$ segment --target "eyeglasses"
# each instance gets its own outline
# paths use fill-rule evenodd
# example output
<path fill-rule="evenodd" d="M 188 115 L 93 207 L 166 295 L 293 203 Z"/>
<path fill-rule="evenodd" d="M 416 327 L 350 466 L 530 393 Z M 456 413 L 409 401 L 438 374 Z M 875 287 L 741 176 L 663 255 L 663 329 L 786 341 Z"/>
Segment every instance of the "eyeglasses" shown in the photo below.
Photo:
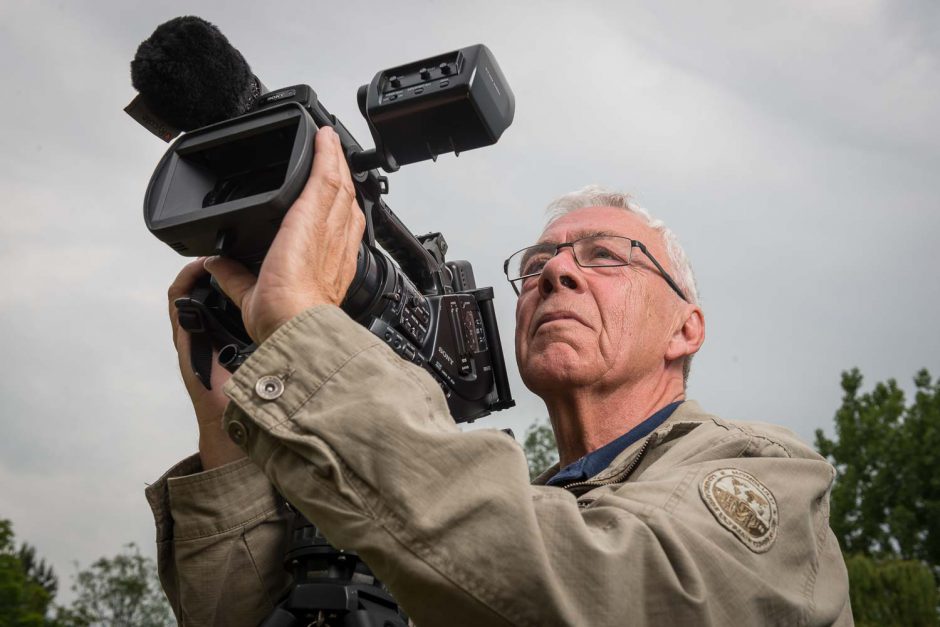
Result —
<path fill-rule="evenodd" d="M 654 265 L 667 283 L 685 302 L 689 301 L 677 284 L 641 242 L 625 237 L 606 235 L 598 235 L 580 238 L 576 240 L 559 244 L 539 244 L 524 248 L 511 255 L 504 263 L 504 271 L 516 294 L 520 294 L 519 285 L 526 279 L 540 275 L 546 263 L 564 248 L 571 248 L 575 261 L 580 268 L 592 268 L 618 267 L 630 265 L 633 248 L 638 248 Z"/>

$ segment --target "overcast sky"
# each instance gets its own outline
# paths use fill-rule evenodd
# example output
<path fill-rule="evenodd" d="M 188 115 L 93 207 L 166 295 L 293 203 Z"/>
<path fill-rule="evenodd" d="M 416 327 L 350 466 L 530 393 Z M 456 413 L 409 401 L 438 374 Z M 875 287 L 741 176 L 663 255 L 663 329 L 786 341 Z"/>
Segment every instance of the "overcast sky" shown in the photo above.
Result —
<path fill-rule="evenodd" d="M 496 146 L 405 168 L 391 176 L 388 204 L 414 232 L 442 231 L 450 244 L 450 258 L 472 260 L 479 285 L 495 285 L 502 336 L 512 338 L 515 296 L 500 272 L 504 257 L 537 238 L 549 200 L 591 182 L 626 190 L 679 234 L 696 268 L 707 324 L 707 340 L 693 367 L 689 396 L 723 417 L 780 423 L 810 441 L 816 428 L 829 428 L 840 398 L 839 372 L 858 365 L 870 383 L 894 376 L 906 386 L 922 366 L 940 375 L 940 288 L 936 239 L 940 232 L 940 3 L 867 0 L 817 0 L 813 2 L 365 2 L 204 3 L 0 1 L 0 53 L 5 89 L 0 104 L 0 269 L 0 320 L 5 358 L 0 361 L 0 517 L 13 519 L 18 538 L 34 543 L 67 583 L 76 559 L 84 566 L 134 540 L 152 555 L 153 527 L 142 488 L 196 448 L 195 420 L 180 382 L 166 318 L 165 290 L 185 260 L 146 231 L 141 208 L 146 184 L 166 146 L 121 111 L 134 95 L 127 67 L 139 43 L 167 18 L 197 13 L 219 26 L 269 88 L 307 82 L 364 144 L 370 138 L 356 105 L 356 89 L 385 68 L 482 41 L 493 50 L 516 96 L 515 121 Z M 517 408 L 488 417 L 479 426 L 511 427 L 519 434 L 545 411 L 539 400 L 521 386 L 508 340 L 505 344 Z"/>

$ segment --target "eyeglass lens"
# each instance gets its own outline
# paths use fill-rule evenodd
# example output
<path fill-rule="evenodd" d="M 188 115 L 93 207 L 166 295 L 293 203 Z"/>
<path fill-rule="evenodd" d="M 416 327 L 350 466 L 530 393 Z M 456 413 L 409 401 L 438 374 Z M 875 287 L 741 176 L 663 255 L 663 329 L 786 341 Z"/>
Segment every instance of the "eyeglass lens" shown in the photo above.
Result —
<path fill-rule="evenodd" d="M 629 265 L 633 244 L 629 238 L 613 236 L 592 236 L 579 239 L 573 242 L 558 245 L 550 244 L 540 244 L 523 249 L 513 254 L 508 260 L 507 269 L 508 278 L 512 280 L 540 273 L 548 261 L 566 247 L 572 247 L 577 264 L 583 267 L 600 267 Z"/>

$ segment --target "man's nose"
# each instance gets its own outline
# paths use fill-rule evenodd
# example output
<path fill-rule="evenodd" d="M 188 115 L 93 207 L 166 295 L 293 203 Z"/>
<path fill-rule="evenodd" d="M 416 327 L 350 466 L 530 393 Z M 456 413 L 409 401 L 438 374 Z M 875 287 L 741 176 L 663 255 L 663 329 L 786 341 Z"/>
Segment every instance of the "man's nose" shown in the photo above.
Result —
<path fill-rule="evenodd" d="M 543 297 L 561 288 L 577 290 L 583 286 L 583 278 L 579 267 L 576 263 L 572 248 L 564 248 L 546 263 L 539 278 L 539 291 Z"/>

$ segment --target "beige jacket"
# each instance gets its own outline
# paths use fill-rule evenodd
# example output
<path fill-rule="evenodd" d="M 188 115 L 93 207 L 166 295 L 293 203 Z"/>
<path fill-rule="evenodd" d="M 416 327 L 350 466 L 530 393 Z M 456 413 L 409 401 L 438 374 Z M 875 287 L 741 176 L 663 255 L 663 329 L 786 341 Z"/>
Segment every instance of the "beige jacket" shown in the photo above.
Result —
<path fill-rule="evenodd" d="M 323 306 L 308 310 L 278 330 L 234 376 L 225 389 L 232 400 L 224 418 L 225 429 L 251 458 L 202 473 L 196 457 L 182 462 L 146 491 L 156 518 L 161 579 L 178 618 L 183 625 L 253 625 L 266 616 L 289 582 L 281 570 L 284 513 L 275 488 L 309 517 L 336 547 L 358 550 L 417 625 L 735 625 L 852 625 L 847 576 L 841 553 L 828 524 L 828 497 L 834 469 L 788 431 L 775 426 L 728 422 L 705 413 L 693 402 L 684 402 L 655 433 L 629 447 L 599 476 L 566 489 L 529 484 L 523 451 L 498 429 L 462 433 L 452 421 L 439 387 L 421 369 L 405 363 L 380 341 L 337 309 Z"/>

